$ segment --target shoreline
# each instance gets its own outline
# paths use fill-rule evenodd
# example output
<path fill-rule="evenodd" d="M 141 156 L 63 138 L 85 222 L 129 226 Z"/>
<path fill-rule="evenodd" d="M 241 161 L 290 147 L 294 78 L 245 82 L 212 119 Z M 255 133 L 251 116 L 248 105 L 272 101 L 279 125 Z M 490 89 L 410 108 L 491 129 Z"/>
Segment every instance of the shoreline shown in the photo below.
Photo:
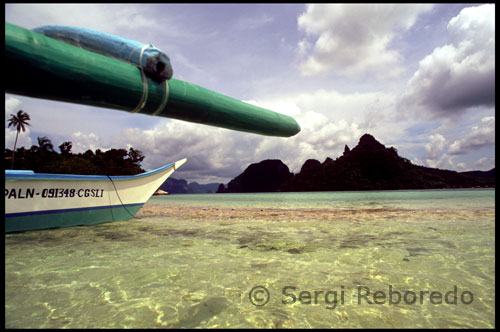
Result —
<path fill-rule="evenodd" d="M 146 203 L 136 214 L 136 218 L 156 218 L 194 220 L 201 219 L 213 219 L 222 221 L 234 219 L 239 220 L 245 220 L 254 219 L 261 220 L 296 219 L 298 218 L 331 221 L 348 218 L 358 219 L 372 215 L 378 218 L 400 218 L 407 215 L 414 216 L 420 214 L 424 214 L 429 217 L 451 214 L 456 215 L 457 217 L 470 215 L 479 212 L 486 215 L 495 215 L 495 207 L 452 209 L 441 208 L 433 209 L 428 208 L 418 209 L 413 209 L 391 208 L 384 207 L 380 208 L 342 209 L 286 208 L 271 208 L 263 207 L 241 208 L 198 206 L 186 206 L 152 203 Z"/>

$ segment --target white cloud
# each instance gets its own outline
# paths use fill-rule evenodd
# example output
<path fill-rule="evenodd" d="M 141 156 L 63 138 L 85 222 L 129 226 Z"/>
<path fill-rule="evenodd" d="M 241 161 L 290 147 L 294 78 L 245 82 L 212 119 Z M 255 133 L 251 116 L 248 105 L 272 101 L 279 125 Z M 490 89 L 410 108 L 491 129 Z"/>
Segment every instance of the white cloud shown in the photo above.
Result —
<path fill-rule="evenodd" d="M 458 16 L 451 19 L 447 27 L 450 39 L 450 43 L 436 49 L 419 63 L 419 68 L 410 80 L 406 91 L 401 100 L 400 108 L 429 113 L 438 117 L 453 117 L 462 113 L 469 108 L 477 106 L 494 106 L 495 74 L 495 4 L 489 4 L 476 7 L 471 7 L 463 9 Z"/>
<path fill-rule="evenodd" d="M 387 116 L 394 111 L 394 103 L 396 99 L 395 94 L 383 92 L 347 93 L 342 93 L 334 89 L 319 89 L 312 92 L 305 92 L 291 96 L 265 100 L 260 100 L 258 106 L 266 108 L 295 117 L 303 112 L 311 111 L 323 114 L 329 121 L 336 122 L 342 120 L 350 122 L 355 121 L 367 127 L 375 127 L 374 119 L 380 120 L 382 117 Z M 254 100 L 248 103 L 256 103 Z"/>
<path fill-rule="evenodd" d="M 355 77 L 365 73 L 373 73 L 381 77 L 394 77 L 405 71 L 401 64 L 401 55 L 395 50 L 390 48 L 390 44 L 396 35 L 409 29 L 416 21 L 420 14 L 430 10 L 433 5 L 418 4 L 314 4 L 307 6 L 306 11 L 298 19 L 299 29 L 305 31 L 307 38 L 314 38 L 313 44 L 306 39 L 299 42 L 299 49 L 301 54 L 309 52 L 309 56 L 301 65 L 301 71 L 303 75 L 315 75 L 333 72 L 351 77 Z"/>
<path fill-rule="evenodd" d="M 279 99 L 280 100 L 266 101 L 265 105 L 258 102 L 254 100 L 243 100 L 243 102 L 253 105 L 271 110 L 283 114 L 290 116 L 295 116 L 301 113 L 301 110 L 294 101 Z"/>
<path fill-rule="evenodd" d="M 312 46 L 310 42 L 305 39 L 304 39 L 300 41 L 299 42 L 297 46 L 297 54 L 300 58 L 305 57 L 311 48 Z"/>
<path fill-rule="evenodd" d="M 150 30 L 155 30 L 164 29 L 168 31 L 169 24 L 165 22 L 160 23 L 153 17 L 147 14 L 148 7 L 141 4 L 104 4 L 92 3 L 70 4 L 59 3 L 55 4 L 25 4 L 6 4 L 6 21 L 13 24 L 19 25 L 27 29 L 32 29 L 39 26 L 50 24 L 77 26 L 96 30 L 138 40 L 144 42 L 149 42 Z"/>
<path fill-rule="evenodd" d="M 327 157 L 336 158 L 342 154 L 345 145 L 353 147 L 364 133 L 374 134 L 377 139 L 386 142 L 394 142 L 398 138 L 405 134 L 405 123 L 400 122 L 396 124 L 390 119 L 395 117 L 394 107 L 395 95 L 381 92 L 353 93 L 349 94 L 341 93 L 335 90 L 320 89 L 312 93 L 304 93 L 272 100 L 261 100 L 257 103 L 252 101 L 256 105 L 293 116 L 301 127 L 301 132 L 297 135 L 287 139 L 263 138 L 261 142 L 256 149 L 254 160 L 261 160 L 273 156 L 284 161 L 290 167 L 291 171 L 298 171 L 306 160 L 312 158 L 322 161 Z"/>
<path fill-rule="evenodd" d="M 72 144 L 72 148 L 71 152 L 76 154 L 77 153 L 83 153 L 89 149 L 93 151 L 97 149 L 101 149 L 102 151 L 106 151 L 107 149 L 102 147 L 99 137 L 93 133 L 85 134 L 79 131 L 72 134 L 71 139 Z"/>
<path fill-rule="evenodd" d="M 356 122 L 342 120 L 336 121 L 332 121 L 322 114 L 317 112 L 309 111 L 296 117 L 300 122 L 303 129 L 300 134 L 290 140 L 287 145 L 289 148 L 290 155 L 295 150 L 297 155 L 295 159 L 290 160 L 294 169 L 299 169 L 306 160 L 313 158 L 322 161 L 327 157 L 336 158 L 341 155 L 345 145 L 352 145 L 359 140 L 360 137 L 364 132 Z"/>
<path fill-rule="evenodd" d="M 257 135 L 234 132 L 230 130 L 175 120 L 163 121 L 153 128 L 145 130 L 137 128 L 130 128 L 123 130 L 121 134 L 110 141 L 111 146 L 124 145 L 129 145 L 143 152 L 146 157 L 143 164 L 146 169 L 153 169 L 165 164 L 185 158 L 189 160 L 176 174 L 176 177 L 205 183 L 208 178 L 215 182 L 226 182 L 240 173 L 245 164 L 253 162 L 253 150 L 257 143 L 262 137 Z"/>
<path fill-rule="evenodd" d="M 495 117 L 488 116 L 481 119 L 480 123 L 470 128 L 460 139 L 452 140 L 447 140 L 442 134 L 436 133 L 429 136 L 429 141 L 425 146 L 425 152 L 422 159 L 414 158 L 414 162 L 418 164 L 423 164 L 430 167 L 435 167 L 447 169 L 453 169 L 462 171 L 480 168 L 494 167 L 494 160 L 490 157 L 483 157 L 478 160 L 472 158 L 465 158 L 470 161 L 455 161 L 460 156 L 464 156 L 471 155 L 481 149 L 491 147 L 492 151 L 495 144 Z"/>
<path fill-rule="evenodd" d="M 21 148 L 19 147 L 24 147 L 28 150 L 32 145 L 32 141 L 30 135 L 30 128 L 26 126 L 26 130 L 25 132 L 21 131 L 19 133 L 16 149 Z M 12 150 L 15 142 L 17 131 L 18 130 L 10 128 L 6 128 L 5 131 L 5 148 L 7 148 Z"/>
<path fill-rule="evenodd" d="M 411 162 L 417 165 L 422 165 L 433 168 L 445 169 L 449 169 L 453 170 L 462 169 L 466 168 L 464 163 L 455 163 L 455 157 L 450 155 L 446 153 L 439 153 L 435 155 L 431 156 L 426 153 L 423 160 L 418 159 L 420 158 L 415 158 Z M 428 143 L 426 146 L 427 147 Z"/>
<path fill-rule="evenodd" d="M 9 97 L 5 99 L 5 119 L 6 121 L 10 118 L 11 114 L 16 114 L 19 109 L 21 102 L 19 99 L 13 97 Z"/>
<path fill-rule="evenodd" d="M 16 129 L 12 127 L 8 128 L 8 119 L 10 119 L 12 114 L 16 114 L 20 110 L 21 102 L 19 99 L 13 97 L 9 97 L 5 99 L 5 148 L 13 149 L 17 133 Z M 32 141 L 30 137 L 30 126 L 25 126 L 26 132 L 20 131 L 17 142 L 16 149 L 21 147 L 30 148 L 32 144 Z"/>
<path fill-rule="evenodd" d="M 253 162 L 260 161 L 266 159 L 280 159 L 294 172 L 298 172 L 307 159 L 315 159 L 323 161 L 328 157 L 335 159 L 340 156 L 346 144 L 351 145 L 359 139 L 363 132 L 356 123 L 343 120 L 337 121 L 331 121 L 324 115 L 320 113 L 312 111 L 307 111 L 299 114 L 295 117 L 300 124 L 302 129 L 300 133 L 290 138 L 279 138 L 265 137 L 261 138 L 257 145 L 253 154 Z"/>
<path fill-rule="evenodd" d="M 495 162 L 494 158 L 486 157 L 482 157 L 484 158 L 481 158 L 475 162 L 472 169 L 477 170 L 475 169 L 489 170 L 495 167 Z"/>
<path fill-rule="evenodd" d="M 480 149 L 484 147 L 494 146 L 495 142 L 495 117 L 491 116 L 492 117 L 484 117 L 479 125 L 472 127 L 470 131 L 463 138 L 456 140 L 451 145 L 448 153 L 452 155 L 461 155 L 469 153 L 474 150 Z"/>
<path fill-rule="evenodd" d="M 425 145 L 426 154 L 425 154 L 424 158 L 427 159 L 431 159 L 433 160 L 439 157 L 443 151 L 445 147 L 446 139 L 440 134 L 434 134 L 429 137 L 430 141 L 430 142 Z"/>

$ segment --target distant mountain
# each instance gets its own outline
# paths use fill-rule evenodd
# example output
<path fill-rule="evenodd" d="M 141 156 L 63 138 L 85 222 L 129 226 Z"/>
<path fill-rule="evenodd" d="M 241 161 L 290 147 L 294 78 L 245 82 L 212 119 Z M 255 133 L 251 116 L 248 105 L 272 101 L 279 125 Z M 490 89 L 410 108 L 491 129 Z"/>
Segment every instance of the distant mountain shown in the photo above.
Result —
<path fill-rule="evenodd" d="M 488 171 L 480 171 L 478 170 L 474 171 L 460 172 L 460 174 L 467 175 L 484 178 L 495 178 L 495 168 L 492 169 Z"/>
<path fill-rule="evenodd" d="M 190 189 L 191 193 L 216 193 L 217 189 L 218 189 L 219 183 L 199 184 L 196 182 L 190 182 L 192 183 L 188 183 L 188 188 Z"/>
<path fill-rule="evenodd" d="M 252 192 L 269 192 L 278 191 L 282 185 L 293 177 L 293 173 L 290 172 L 288 167 L 281 160 L 265 160 L 258 163 L 252 164 L 240 175 L 229 182 L 226 189 L 222 183 L 216 193 L 229 193 Z"/>
<path fill-rule="evenodd" d="M 186 180 L 182 179 L 179 180 L 174 178 L 169 178 L 158 188 L 171 194 L 188 194 L 211 193 L 216 193 L 219 183 L 202 184 L 198 184 L 197 182 L 188 183 Z"/>
<path fill-rule="evenodd" d="M 494 169 L 487 172 L 478 171 L 459 173 L 455 171 L 436 169 L 412 164 L 408 159 L 400 157 L 394 147 L 387 148 L 371 135 L 365 134 L 360 139 L 358 145 L 351 150 L 346 145 L 343 155 L 335 160 L 328 158 L 322 163 L 313 159 L 306 160 L 299 173 L 294 175 L 288 171 L 288 167 L 279 160 L 266 160 L 259 163 L 250 165 L 243 173 L 228 183 L 227 190 L 221 183 L 218 192 L 295 191 L 326 191 L 371 190 L 422 189 L 485 187 L 495 187 Z"/>

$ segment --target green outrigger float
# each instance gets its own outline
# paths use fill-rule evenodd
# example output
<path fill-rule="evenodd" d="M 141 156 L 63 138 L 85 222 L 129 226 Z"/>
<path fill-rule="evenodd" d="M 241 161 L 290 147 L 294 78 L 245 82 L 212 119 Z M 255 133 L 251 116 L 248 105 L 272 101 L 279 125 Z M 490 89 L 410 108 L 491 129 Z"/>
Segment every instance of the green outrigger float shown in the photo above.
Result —
<path fill-rule="evenodd" d="M 38 98 L 48 99 L 165 117 L 263 135 L 289 137 L 297 134 L 300 130 L 298 123 L 291 117 L 249 104 L 196 85 L 176 79 L 160 80 L 134 65 L 66 43 L 6 22 L 5 27 L 5 46 L 6 92 Z"/>

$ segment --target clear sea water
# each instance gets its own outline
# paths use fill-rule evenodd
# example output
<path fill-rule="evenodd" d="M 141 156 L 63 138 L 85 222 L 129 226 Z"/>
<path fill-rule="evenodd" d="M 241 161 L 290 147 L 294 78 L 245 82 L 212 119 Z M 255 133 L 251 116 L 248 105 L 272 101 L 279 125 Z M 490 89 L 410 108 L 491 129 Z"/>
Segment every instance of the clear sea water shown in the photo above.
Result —
<path fill-rule="evenodd" d="M 134 219 L 97 225 L 18 233 L 5 235 L 5 328 L 491 328 L 495 327 L 495 191 L 491 189 L 457 190 L 236 194 L 173 195 L 152 197 Z"/>

